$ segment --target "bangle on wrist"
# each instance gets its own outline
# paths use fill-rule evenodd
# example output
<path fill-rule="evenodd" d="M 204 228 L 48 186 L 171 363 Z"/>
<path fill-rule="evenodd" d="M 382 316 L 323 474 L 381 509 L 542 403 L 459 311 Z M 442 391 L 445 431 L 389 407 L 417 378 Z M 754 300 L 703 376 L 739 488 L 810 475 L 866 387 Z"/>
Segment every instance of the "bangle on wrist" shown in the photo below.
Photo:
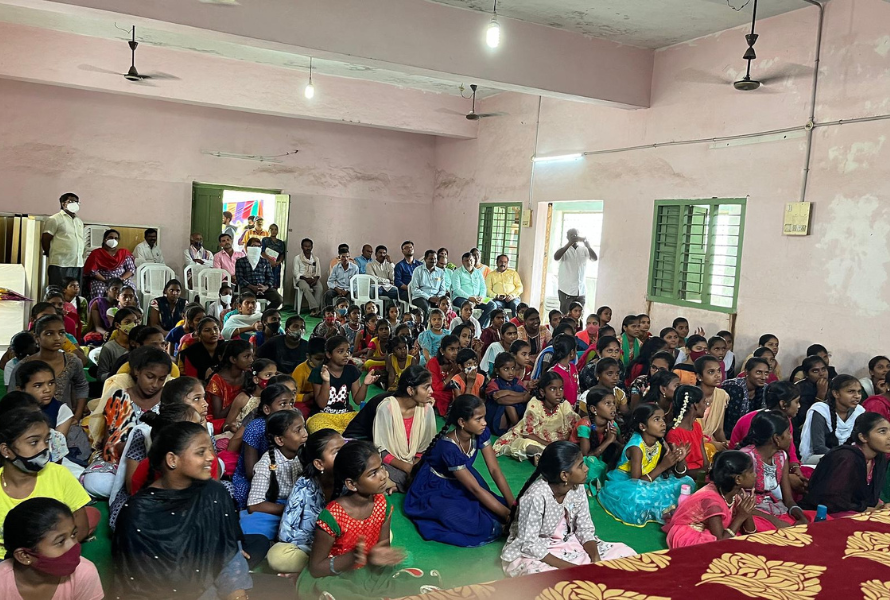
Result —
<path fill-rule="evenodd" d="M 756 526 L 751 530 L 750 531 L 743 527 L 742 530 L 744 534 L 749 534 L 749 535 L 757 532 Z"/>
<path fill-rule="evenodd" d="M 645 476 L 651 484 L 653 481 L 652 475 L 647 473 Z"/>
<path fill-rule="evenodd" d="M 682 471 L 679 470 L 675 464 L 674 469 L 675 474 L 680 475 L 684 475 L 688 472 L 688 468 L 684 463 L 684 467 Z"/>
<path fill-rule="evenodd" d="M 342 573 L 339 571 L 335 570 L 334 565 L 335 557 L 331 557 L 329 564 L 329 571 L 334 575 L 339 575 Z"/>
<path fill-rule="evenodd" d="M 727 527 L 723 530 L 726 532 L 732 537 L 735 537 L 736 533 L 734 530 L 729 527 Z"/>

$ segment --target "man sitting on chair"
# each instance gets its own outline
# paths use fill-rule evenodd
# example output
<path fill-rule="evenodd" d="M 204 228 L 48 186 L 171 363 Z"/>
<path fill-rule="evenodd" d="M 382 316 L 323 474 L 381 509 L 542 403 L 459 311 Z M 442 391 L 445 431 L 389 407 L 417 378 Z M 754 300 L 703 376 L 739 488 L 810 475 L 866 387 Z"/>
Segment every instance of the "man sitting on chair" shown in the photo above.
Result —
<path fill-rule="evenodd" d="M 359 269 L 357 265 L 351 261 L 349 250 L 341 246 L 339 254 L 339 263 L 332 268 L 327 282 L 328 290 L 325 294 L 325 305 L 333 305 L 335 297 L 348 297 L 350 293 L 350 283 L 353 277 L 359 274 Z"/>
<path fill-rule="evenodd" d="M 280 307 L 282 300 L 281 296 L 273 286 L 273 279 L 271 267 L 268 261 L 261 259 L 261 249 L 262 243 L 259 238 L 253 237 L 246 241 L 246 256 L 237 260 L 235 267 L 238 284 L 242 292 L 248 290 L 256 294 L 258 299 L 264 299 L 269 302 L 268 309 Z"/>
<path fill-rule="evenodd" d="M 394 284 L 394 266 L 388 256 L 388 250 L 386 246 L 378 245 L 375 251 L 375 258 L 368 263 L 365 268 L 365 273 L 376 278 L 379 285 L 378 290 L 378 295 L 382 298 L 387 298 L 395 304 L 399 299 L 398 289 Z"/>
<path fill-rule="evenodd" d="M 445 287 L 445 279 L 443 270 L 436 265 L 437 259 L 437 254 L 435 250 L 430 249 L 425 252 L 423 266 L 414 269 L 410 283 L 410 288 L 412 303 L 423 311 L 425 320 L 428 315 L 430 308 L 436 308 L 440 299 L 447 291 Z"/>

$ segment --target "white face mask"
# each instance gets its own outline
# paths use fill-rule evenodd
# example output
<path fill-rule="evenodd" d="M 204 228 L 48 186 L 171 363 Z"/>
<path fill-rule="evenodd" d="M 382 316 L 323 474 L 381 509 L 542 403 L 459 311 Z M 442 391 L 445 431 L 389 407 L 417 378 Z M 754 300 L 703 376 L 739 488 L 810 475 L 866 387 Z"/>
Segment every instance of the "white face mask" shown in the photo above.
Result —
<path fill-rule="evenodd" d="M 113 248 L 117 247 L 118 243 L 118 241 L 117 240 L 112 238 L 113 239 L 107 239 L 105 243 L 108 247 L 113 249 Z"/>
<path fill-rule="evenodd" d="M 258 263 L 260 259 L 261 251 L 261 247 L 254 246 L 246 248 L 246 255 L 250 264 L 255 268 Z"/>
<path fill-rule="evenodd" d="M 232 299 L 232 295 L 230 294 L 225 294 L 227 295 L 221 295 L 220 297 L 220 301 L 224 304 L 226 305 L 231 304 L 230 303 Z"/>
<path fill-rule="evenodd" d="M 79 203 L 75 202 L 71 202 L 66 205 L 66 209 L 68 212 L 75 213 L 75 214 L 79 211 L 80 207 Z"/>

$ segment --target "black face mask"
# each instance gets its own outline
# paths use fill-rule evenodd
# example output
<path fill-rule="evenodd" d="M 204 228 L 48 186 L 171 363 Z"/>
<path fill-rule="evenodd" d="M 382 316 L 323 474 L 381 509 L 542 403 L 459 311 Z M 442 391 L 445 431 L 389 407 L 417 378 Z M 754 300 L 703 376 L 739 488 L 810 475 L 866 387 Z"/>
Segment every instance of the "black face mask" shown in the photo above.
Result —
<path fill-rule="evenodd" d="M 193 242 L 192 245 L 194 247 L 197 249 L 201 249 L 203 244 L 202 242 Z"/>
<path fill-rule="evenodd" d="M 280 321 L 270 321 L 266 323 L 266 329 L 268 329 L 274 331 L 278 331 L 280 327 Z"/>

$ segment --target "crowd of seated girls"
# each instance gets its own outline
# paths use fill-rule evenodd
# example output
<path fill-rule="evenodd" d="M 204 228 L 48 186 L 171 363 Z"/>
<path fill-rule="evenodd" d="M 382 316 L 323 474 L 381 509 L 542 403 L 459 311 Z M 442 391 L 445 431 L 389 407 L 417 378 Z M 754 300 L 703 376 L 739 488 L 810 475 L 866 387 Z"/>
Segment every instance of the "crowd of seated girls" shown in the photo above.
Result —
<path fill-rule="evenodd" d="M 709 337 L 680 317 L 653 336 L 647 315 L 628 315 L 616 332 L 608 306 L 584 318 L 582 305 L 546 315 L 521 304 L 513 316 L 495 308 L 485 329 L 473 315 L 473 304 L 401 312 L 395 305 L 379 316 L 375 305 L 353 306 L 344 300 L 322 309 L 323 320 L 309 334 L 302 316 L 282 320 L 277 308 L 258 313 L 256 296 L 224 287 L 211 310 L 188 303 L 174 279 L 142 315 L 134 290 L 109 277 L 100 296 L 87 304 L 73 279 L 34 305 L 28 330 L 16 335 L 1 362 L 10 393 L 0 401 L 0 517 L 4 522 L 7 561 L 0 565 L 0 590 L 17 585 L 24 598 L 54 586 L 90 599 L 103 597 L 95 567 L 80 555 L 80 546 L 100 520 L 90 498 L 108 498 L 114 535 L 115 591 L 121 597 L 165 597 L 179 592 L 242 599 L 252 585 L 250 570 L 265 559 L 273 570 L 295 576 L 298 594 L 397 597 L 438 587 L 437 573 L 413 564 L 410 577 L 398 577 L 406 553 L 391 545 L 389 494 L 404 494 L 404 510 L 424 539 L 466 548 L 502 541 L 501 562 L 508 577 L 629 556 L 632 548 L 597 537 L 588 499 L 625 524 L 661 523 L 673 548 L 812 521 L 820 504 L 832 518 L 880 507 L 890 448 L 890 358 L 875 356 L 864 379 L 834 372 L 827 349 L 816 343 L 786 381 L 778 365 L 779 339 L 766 333 L 745 360 L 736 360 L 730 331 Z M 517 495 L 500 470 L 498 457 L 532 462 L 535 471 Z M 92 394 L 83 369 L 94 362 L 97 391 Z M 485 467 L 495 490 L 475 467 Z"/>

